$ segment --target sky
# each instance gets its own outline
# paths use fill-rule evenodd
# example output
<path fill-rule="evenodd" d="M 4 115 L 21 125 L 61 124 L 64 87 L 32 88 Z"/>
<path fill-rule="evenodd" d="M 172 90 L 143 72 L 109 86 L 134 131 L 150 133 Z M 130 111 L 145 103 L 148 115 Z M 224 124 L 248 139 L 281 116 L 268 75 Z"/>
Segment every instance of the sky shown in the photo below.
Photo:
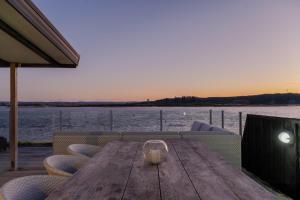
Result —
<path fill-rule="evenodd" d="M 78 0 L 32 0 L 81 55 L 80 65 L 75 69 L 19 69 L 18 73 L 19 97 L 20 101 L 136 101 L 149 99 L 153 100 L 167 97 L 184 96 L 200 96 L 198 97 L 248 95 L 266 93 L 300 92 L 300 1 L 294 0 L 231 0 L 225 1 L 217 0 Z M 5 101 L 9 99 L 9 69 L 0 69 L 0 100 Z"/>

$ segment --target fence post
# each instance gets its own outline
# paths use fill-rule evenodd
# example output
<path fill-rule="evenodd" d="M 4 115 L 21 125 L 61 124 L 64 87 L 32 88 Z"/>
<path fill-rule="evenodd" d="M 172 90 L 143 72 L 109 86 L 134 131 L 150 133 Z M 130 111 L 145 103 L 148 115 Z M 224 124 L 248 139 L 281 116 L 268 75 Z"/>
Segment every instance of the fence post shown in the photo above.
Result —
<path fill-rule="evenodd" d="M 212 110 L 210 108 L 209 113 L 209 124 L 212 125 Z"/>
<path fill-rule="evenodd" d="M 111 109 L 110 112 L 110 131 L 113 131 L 113 113 Z"/>
<path fill-rule="evenodd" d="M 295 140 L 296 156 L 296 188 L 299 188 L 300 181 L 299 183 L 300 174 L 299 174 L 300 172 L 299 166 L 300 168 L 299 163 L 299 158 L 300 154 L 299 149 L 299 125 L 297 124 L 295 124 Z M 300 195 L 300 191 L 298 190 L 296 190 L 296 198 L 294 199 L 299 199 Z"/>
<path fill-rule="evenodd" d="M 160 111 L 160 130 L 162 133 L 163 129 L 163 113 L 161 109 Z"/>
<path fill-rule="evenodd" d="M 222 122 L 221 126 L 224 130 L 224 110 L 222 110 L 221 113 L 221 122 Z"/>
<path fill-rule="evenodd" d="M 59 112 L 59 130 L 62 131 L 62 114 L 63 114 L 61 109 Z"/>
<path fill-rule="evenodd" d="M 239 133 L 241 137 L 242 135 L 242 112 L 239 112 Z"/>

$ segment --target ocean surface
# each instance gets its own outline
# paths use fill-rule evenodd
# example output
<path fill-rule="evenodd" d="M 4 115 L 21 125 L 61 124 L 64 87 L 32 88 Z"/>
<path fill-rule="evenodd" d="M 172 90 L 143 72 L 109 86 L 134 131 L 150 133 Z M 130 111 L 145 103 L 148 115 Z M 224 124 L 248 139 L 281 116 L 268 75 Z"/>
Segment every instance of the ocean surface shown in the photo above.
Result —
<path fill-rule="evenodd" d="M 243 113 L 243 125 L 245 122 L 247 114 L 257 114 L 273 116 L 300 118 L 300 106 L 285 106 L 281 107 L 128 107 L 107 107 L 103 108 L 85 107 L 58 108 L 54 107 L 37 108 L 29 107 L 19 109 L 19 137 L 20 141 L 51 141 L 53 132 L 58 130 L 71 131 L 109 131 L 111 128 L 115 131 L 160 131 L 160 110 L 163 110 L 163 131 L 186 131 L 190 130 L 192 122 L 197 120 L 209 123 L 209 110 L 213 109 L 213 125 L 221 127 L 221 111 L 224 110 L 225 114 L 225 128 L 238 134 L 239 119 L 238 116 L 239 111 Z M 7 107 L 0 107 L 0 136 L 8 137 L 9 127 L 9 113 Z M 112 112 L 112 126 L 111 123 L 111 110 Z"/>

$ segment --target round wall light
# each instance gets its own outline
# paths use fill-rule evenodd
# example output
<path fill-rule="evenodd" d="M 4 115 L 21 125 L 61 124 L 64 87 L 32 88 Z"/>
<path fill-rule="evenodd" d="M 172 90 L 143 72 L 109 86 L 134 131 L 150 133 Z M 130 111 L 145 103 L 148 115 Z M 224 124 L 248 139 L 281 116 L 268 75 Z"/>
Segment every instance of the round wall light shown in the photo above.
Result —
<path fill-rule="evenodd" d="M 278 137 L 279 141 L 281 141 L 283 143 L 288 144 L 292 144 L 294 141 L 294 137 L 293 133 L 287 131 L 283 131 L 279 133 Z"/>

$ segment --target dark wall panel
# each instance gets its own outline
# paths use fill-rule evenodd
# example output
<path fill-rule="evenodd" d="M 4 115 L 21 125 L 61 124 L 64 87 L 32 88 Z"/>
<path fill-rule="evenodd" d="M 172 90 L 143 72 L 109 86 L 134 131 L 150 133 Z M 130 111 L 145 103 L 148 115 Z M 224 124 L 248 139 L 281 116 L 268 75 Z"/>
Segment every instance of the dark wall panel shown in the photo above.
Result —
<path fill-rule="evenodd" d="M 283 131 L 287 131 L 295 134 L 295 130 L 296 124 L 300 124 L 300 119 L 294 119 L 274 117 L 254 115 L 247 115 L 247 118 L 242 143 L 242 167 L 256 176 L 265 181 L 275 188 L 296 199 L 296 186 L 297 182 L 296 180 L 297 172 L 296 159 L 296 143 L 290 144 L 285 144 L 278 140 L 279 133 Z"/>

